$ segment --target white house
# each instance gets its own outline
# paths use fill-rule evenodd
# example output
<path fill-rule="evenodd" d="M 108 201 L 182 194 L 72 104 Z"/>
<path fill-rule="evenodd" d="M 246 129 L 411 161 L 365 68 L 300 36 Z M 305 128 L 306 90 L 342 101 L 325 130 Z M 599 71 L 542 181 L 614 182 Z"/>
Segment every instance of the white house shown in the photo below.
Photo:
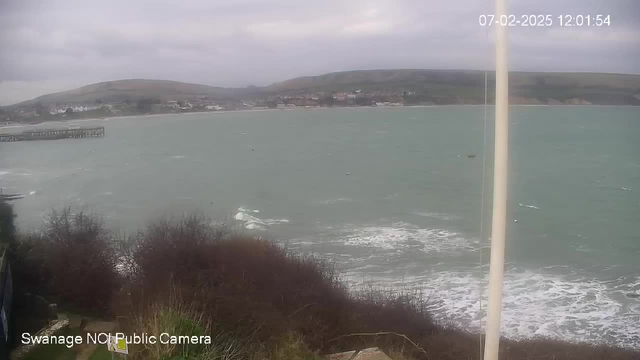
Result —
<path fill-rule="evenodd" d="M 71 107 L 73 111 L 74 112 L 78 112 L 91 111 L 96 110 L 100 108 L 100 106 L 88 106 L 78 105 L 80 106 L 75 106 Z"/>
<path fill-rule="evenodd" d="M 49 113 L 52 115 L 61 114 L 65 112 L 67 107 L 53 107 L 49 109 Z"/>

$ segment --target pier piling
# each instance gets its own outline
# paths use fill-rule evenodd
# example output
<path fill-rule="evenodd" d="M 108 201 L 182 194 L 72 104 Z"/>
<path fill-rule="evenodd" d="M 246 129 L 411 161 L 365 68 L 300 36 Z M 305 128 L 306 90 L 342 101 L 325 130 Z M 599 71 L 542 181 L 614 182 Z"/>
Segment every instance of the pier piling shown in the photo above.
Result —
<path fill-rule="evenodd" d="M 52 140 L 70 138 L 105 137 L 105 131 L 104 127 L 94 127 L 92 128 L 59 129 L 48 129 L 30 130 L 19 133 L 0 134 L 0 142 L 32 141 L 35 140 Z"/>

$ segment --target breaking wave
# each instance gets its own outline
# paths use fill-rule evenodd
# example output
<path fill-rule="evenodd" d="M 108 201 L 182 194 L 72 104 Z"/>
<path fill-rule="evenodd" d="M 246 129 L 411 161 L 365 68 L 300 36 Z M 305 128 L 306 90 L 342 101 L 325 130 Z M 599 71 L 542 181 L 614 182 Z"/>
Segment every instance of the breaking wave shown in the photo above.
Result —
<path fill-rule="evenodd" d="M 424 229 L 408 223 L 402 222 L 397 222 L 389 226 L 369 226 L 350 228 L 346 228 L 340 231 L 340 240 L 346 245 L 362 247 L 375 248 L 382 250 L 387 250 L 418 249 L 427 253 L 452 254 L 458 253 L 462 251 L 474 251 L 476 248 L 476 242 L 468 239 L 458 233 L 449 230 L 441 229 Z"/>
<path fill-rule="evenodd" d="M 250 209 L 243 207 L 239 207 L 238 211 L 234 217 L 235 220 L 242 222 L 244 228 L 251 230 L 267 230 L 268 227 L 279 224 L 289 223 L 289 219 L 261 219 L 251 214 L 259 213 L 259 210 L 254 209 Z"/>

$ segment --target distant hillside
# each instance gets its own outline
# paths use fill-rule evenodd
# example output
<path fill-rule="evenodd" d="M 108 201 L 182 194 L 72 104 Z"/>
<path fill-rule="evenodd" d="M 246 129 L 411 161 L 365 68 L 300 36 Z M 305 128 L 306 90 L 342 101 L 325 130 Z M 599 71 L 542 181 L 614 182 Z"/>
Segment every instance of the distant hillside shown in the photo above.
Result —
<path fill-rule="evenodd" d="M 400 83 L 410 86 L 436 84 L 441 84 L 463 86 L 483 85 L 484 79 L 484 71 L 462 70 L 435 70 L 413 69 L 400 69 L 396 70 L 362 70 L 330 73 L 317 76 L 300 77 L 273 84 L 267 87 L 266 90 L 275 92 L 305 90 L 313 90 L 341 86 L 352 86 L 361 85 L 365 86 Z M 517 86 L 538 85 L 542 83 L 551 86 L 561 85 L 566 86 L 605 86 L 619 88 L 640 88 L 640 75 L 592 73 L 553 73 L 531 72 L 510 72 L 511 84 Z M 493 78 L 493 72 L 488 75 Z"/>
<path fill-rule="evenodd" d="M 96 100 L 100 100 L 104 103 L 113 102 L 120 102 L 125 100 L 136 101 L 143 98 L 150 98 L 164 100 L 177 100 L 188 99 L 200 96 L 207 96 L 214 99 L 225 99 L 234 97 L 246 92 L 246 89 L 236 89 L 216 87 L 204 85 L 162 80 L 129 79 L 131 80 L 121 80 L 98 83 L 67 91 L 44 95 L 12 106 L 30 105 L 36 102 L 40 102 L 44 104 L 93 104 Z"/>
<path fill-rule="evenodd" d="M 384 92 L 401 93 L 405 90 L 416 94 L 405 100 L 405 104 L 425 103 L 446 104 L 478 104 L 484 101 L 484 71 L 456 70 L 392 69 L 387 70 L 367 70 L 340 72 L 291 79 L 261 88 L 226 88 L 172 81 L 135 79 L 103 82 L 68 91 L 45 95 L 22 103 L 9 106 L 4 109 L 32 108 L 38 101 L 44 105 L 61 104 L 92 104 L 99 100 L 103 103 L 129 101 L 134 102 L 143 98 L 162 100 L 181 100 L 205 97 L 211 100 L 233 100 L 264 99 L 278 95 L 285 95 L 346 92 L 361 90 L 366 93 Z M 528 104 L 583 104 L 640 105 L 640 75 L 589 73 L 554 73 L 510 72 L 510 93 L 513 103 Z M 490 73 L 488 77 L 489 101 L 493 100 L 494 74 Z"/>
<path fill-rule="evenodd" d="M 398 70 L 369 70 L 338 72 L 315 76 L 299 77 L 265 87 L 266 92 L 291 94 L 325 92 L 352 91 L 356 90 L 371 91 L 414 91 L 420 94 L 429 94 L 433 97 L 453 97 L 460 98 L 462 102 L 476 103 L 484 98 L 484 72 L 467 70 L 439 70 L 402 69 Z M 512 96 L 523 101 L 546 103 L 555 101 L 562 102 L 571 99 L 581 99 L 587 102 L 597 104 L 617 104 L 640 105 L 640 75 L 592 73 L 554 73 L 510 72 L 510 92 Z M 493 72 L 488 75 L 490 98 L 495 85 Z"/>

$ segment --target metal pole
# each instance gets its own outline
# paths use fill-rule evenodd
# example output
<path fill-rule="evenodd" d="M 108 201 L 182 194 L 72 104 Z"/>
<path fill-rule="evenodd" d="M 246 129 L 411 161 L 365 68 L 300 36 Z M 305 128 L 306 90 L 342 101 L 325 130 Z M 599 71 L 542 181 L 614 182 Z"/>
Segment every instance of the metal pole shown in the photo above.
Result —
<path fill-rule="evenodd" d="M 506 230 L 507 202 L 508 131 L 508 67 L 507 28 L 504 23 L 496 25 L 496 58 L 495 139 L 494 187 L 491 250 L 488 305 L 485 346 L 484 360 L 497 360 L 499 352 L 500 329 L 504 267 L 504 257 Z M 503 16 L 507 17 L 507 0 L 496 0 L 496 20 L 500 21 Z"/>

